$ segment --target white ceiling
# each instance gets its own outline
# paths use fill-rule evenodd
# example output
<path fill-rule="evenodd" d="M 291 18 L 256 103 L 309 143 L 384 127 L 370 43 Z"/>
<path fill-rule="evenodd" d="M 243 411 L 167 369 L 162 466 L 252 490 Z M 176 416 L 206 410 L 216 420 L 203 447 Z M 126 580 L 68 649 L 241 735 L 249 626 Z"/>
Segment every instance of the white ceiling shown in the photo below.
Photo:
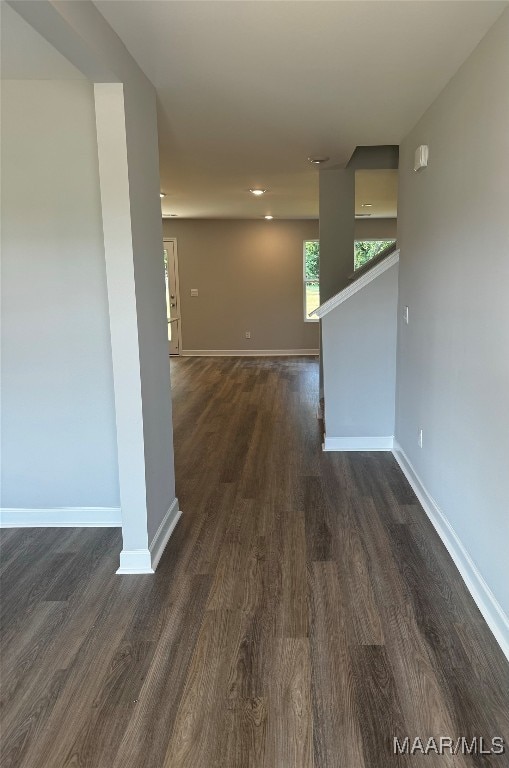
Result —
<path fill-rule="evenodd" d="M 489 0 L 407 2 L 378 0 L 374 2 L 324 0 L 235 2 L 220 0 L 97 0 L 96 5 L 159 91 L 161 187 L 167 194 L 162 204 L 163 213 L 192 217 L 257 217 L 269 213 L 277 217 L 316 217 L 318 213 L 318 173 L 307 161 L 308 155 L 323 154 L 330 156 L 330 165 L 345 165 L 356 145 L 399 144 L 508 4 Z M 268 193 L 257 200 L 247 190 L 255 186 L 267 187 Z"/>
<path fill-rule="evenodd" d="M 319 0 L 296 2 L 243 2 L 205 1 L 99 0 L 95 3 L 158 90 L 160 105 L 161 186 L 166 193 L 162 212 L 192 217 L 256 217 L 269 213 L 278 217 L 315 217 L 318 213 L 318 173 L 307 161 L 308 155 L 328 154 L 331 164 L 345 164 L 356 145 L 399 144 L 507 5 L 489 0 L 460 2 L 323 2 Z M 268 193 L 257 200 L 246 190 L 257 185 L 268 188 Z"/>
<path fill-rule="evenodd" d="M 32 27 L 14 10 L 6 2 L 0 1 L 0 26 L 1 30 L 0 45 L 1 79 L 25 80 L 78 79 L 85 79 L 83 74 L 75 67 L 41 35 Z"/>

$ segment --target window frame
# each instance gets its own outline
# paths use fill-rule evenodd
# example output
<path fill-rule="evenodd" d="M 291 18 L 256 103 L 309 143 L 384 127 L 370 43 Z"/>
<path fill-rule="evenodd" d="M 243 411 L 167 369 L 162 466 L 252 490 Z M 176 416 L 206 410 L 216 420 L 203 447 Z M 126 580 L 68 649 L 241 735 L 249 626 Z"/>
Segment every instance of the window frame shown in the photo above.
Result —
<path fill-rule="evenodd" d="M 318 238 L 313 239 L 307 239 L 303 240 L 303 254 L 302 258 L 303 272 L 303 314 L 304 322 L 309 323 L 319 323 L 319 317 L 311 317 L 307 316 L 306 291 L 308 284 L 318 284 L 318 289 L 320 289 L 320 282 L 319 277 L 311 279 L 306 276 L 306 243 L 319 243 L 320 242 Z"/>

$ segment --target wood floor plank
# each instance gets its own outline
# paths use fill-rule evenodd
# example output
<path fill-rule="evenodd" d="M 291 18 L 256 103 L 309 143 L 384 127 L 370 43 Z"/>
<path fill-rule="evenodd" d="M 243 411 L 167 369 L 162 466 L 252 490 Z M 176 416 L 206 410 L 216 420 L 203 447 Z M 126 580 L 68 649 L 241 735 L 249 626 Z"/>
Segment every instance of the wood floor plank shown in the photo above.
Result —
<path fill-rule="evenodd" d="M 271 679 L 268 684 L 268 716 L 266 749 L 262 766 L 269 768 L 276 766 L 299 766 L 299 768 L 314 768 L 313 747 L 313 731 L 309 642 L 307 638 L 279 638 L 276 643 Z"/>
<path fill-rule="evenodd" d="M 314 755 L 315 766 L 322 768 L 348 768 L 353 765 L 364 768 L 365 764 L 362 746 L 361 724 L 355 716 L 355 702 L 354 673 L 351 654 L 355 641 L 349 619 L 347 596 L 340 583 L 338 569 L 334 562 L 315 562 L 310 570 L 310 638 L 313 715 Z"/>
<path fill-rule="evenodd" d="M 307 554 L 309 562 L 324 561 L 330 560 L 333 556 L 332 531 L 331 533 L 330 519 L 331 515 L 321 479 L 313 476 L 304 476 L 304 504 L 306 531 Z"/>
<path fill-rule="evenodd" d="M 233 768 L 260 768 L 263 764 L 264 756 L 266 752 L 267 726 L 267 701 L 263 698 L 250 698 L 238 700 L 228 706 L 221 737 L 218 741 L 214 760 L 209 765 L 226 766 Z"/>
<path fill-rule="evenodd" d="M 201 575 L 184 577 L 185 587 L 178 590 L 173 608 L 155 647 L 151 663 L 127 724 L 115 758 L 111 764 L 113 768 L 160 768 L 163 764 L 187 677 L 189 667 L 202 624 L 205 606 L 210 588 L 210 577 Z"/>
<path fill-rule="evenodd" d="M 56 546 L 51 530 L 47 529 L 33 528 L 26 528 L 24 529 L 2 529 L 2 534 L 0 538 L 0 574 L 4 574 L 11 566 L 17 567 L 20 573 L 19 560 L 25 550 L 30 552 L 32 561 L 43 555 L 46 546 L 51 546 L 52 542 Z M 7 588 L 7 582 L 3 579 L 2 586 Z"/>
<path fill-rule="evenodd" d="M 300 512 L 283 512 L 279 517 L 275 534 L 271 543 L 280 554 L 281 583 L 279 625 L 276 631 L 279 637 L 289 638 L 308 637 L 308 601 L 306 539 L 304 514 Z M 273 558 L 277 558 L 273 548 Z"/>
<path fill-rule="evenodd" d="M 394 528 L 391 535 L 391 544 L 402 575 L 411 596 L 412 611 L 420 631 L 425 638 L 430 648 L 435 652 L 441 651 L 441 657 L 447 658 L 450 667 L 463 666 L 464 656 L 453 626 L 456 614 L 456 609 L 450 580 L 444 580 L 434 562 L 432 567 L 419 551 L 410 526 L 400 525 Z M 423 582 L 427 586 L 423 590 Z"/>
<path fill-rule="evenodd" d="M 404 605 L 384 605 L 383 609 L 387 656 L 390 662 L 407 728 L 407 734 L 413 736 L 424 734 L 438 739 L 442 736 L 456 733 L 453 714 L 443 688 L 436 673 L 436 668 L 426 640 L 421 634 L 410 609 Z M 428 764 L 434 768 L 443 765 L 449 768 L 459 768 L 468 764 L 461 755 L 453 756 L 447 754 L 439 756 L 429 754 L 426 759 Z"/>
<path fill-rule="evenodd" d="M 371 581 L 370 570 L 368 566 L 368 558 L 362 542 L 361 534 L 358 528 L 349 528 L 343 530 L 341 538 L 337 540 L 336 558 L 342 586 L 348 596 L 348 615 L 357 643 L 369 645 L 384 645 L 384 634 L 379 607 L 376 599 L 374 586 Z"/>
<path fill-rule="evenodd" d="M 255 511 L 252 504 L 240 499 L 234 508 L 238 515 L 232 517 L 231 523 L 226 531 L 220 551 L 214 579 L 206 610 L 215 610 L 229 608 L 233 610 L 254 610 L 258 588 L 257 583 L 259 579 L 259 563 L 264 551 L 259 549 L 260 541 L 254 534 L 255 520 Z M 242 525 L 237 524 L 242 520 Z"/>
<path fill-rule="evenodd" d="M 62 576 L 62 570 L 59 565 L 70 561 L 76 552 L 73 542 L 78 534 L 75 529 L 67 529 L 58 529 L 61 535 L 55 535 L 55 531 L 49 538 L 47 532 L 52 529 L 36 529 L 45 533 L 39 541 L 20 547 L 19 556 L 3 574 L 0 582 L 2 597 L 0 615 L 0 636 L 5 644 L 18 630 L 18 619 L 25 616 L 45 598 L 46 593 Z"/>
<path fill-rule="evenodd" d="M 188 768 L 206 765 L 210 755 L 214 753 L 216 734 L 222 731 L 226 712 L 228 669 L 231 657 L 240 644 L 241 640 L 242 614 L 238 611 L 224 610 L 206 611 L 190 665 L 163 766 L 163 768 Z"/>
<path fill-rule="evenodd" d="M 352 650 L 354 668 L 356 707 L 357 715 L 361 728 L 362 740 L 365 762 L 367 766 L 377 765 L 409 766 L 412 759 L 406 755 L 395 754 L 393 738 L 398 737 L 401 741 L 408 733 L 408 728 L 404 720 L 390 663 L 385 648 L 381 646 L 359 645 Z"/>
<path fill-rule="evenodd" d="M 378 607 L 382 605 L 394 605 L 405 606 L 411 601 L 411 593 L 401 573 L 393 550 L 391 546 L 391 527 L 387 528 L 385 521 L 378 513 L 378 509 L 373 499 L 365 497 L 351 501 L 351 507 L 354 511 L 357 522 L 357 529 L 364 549 L 369 577 L 373 590 L 374 598 Z"/>
<path fill-rule="evenodd" d="M 40 744 L 43 738 L 46 724 L 61 699 L 68 675 L 66 670 L 60 669 L 54 672 L 48 670 L 43 691 L 31 698 L 19 712 L 14 723 L 9 726 L 8 734 L 3 733 L 0 748 L 1 765 L 5 768 L 18 768 L 23 765 L 45 765 L 43 757 L 40 763 Z M 31 756 L 27 759 L 27 755 L 32 752 Z"/>

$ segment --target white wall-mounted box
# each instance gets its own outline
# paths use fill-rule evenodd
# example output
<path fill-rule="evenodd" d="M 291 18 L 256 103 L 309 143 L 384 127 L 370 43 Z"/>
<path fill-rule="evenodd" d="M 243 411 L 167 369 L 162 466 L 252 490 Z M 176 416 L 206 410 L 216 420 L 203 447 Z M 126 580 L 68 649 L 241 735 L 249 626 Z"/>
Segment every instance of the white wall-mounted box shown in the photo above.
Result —
<path fill-rule="evenodd" d="M 415 150 L 414 163 L 414 170 L 416 172 L 422 168 L 427 167 L 428 163 L 429 150 L 427 145 L 421 145 Z"/>

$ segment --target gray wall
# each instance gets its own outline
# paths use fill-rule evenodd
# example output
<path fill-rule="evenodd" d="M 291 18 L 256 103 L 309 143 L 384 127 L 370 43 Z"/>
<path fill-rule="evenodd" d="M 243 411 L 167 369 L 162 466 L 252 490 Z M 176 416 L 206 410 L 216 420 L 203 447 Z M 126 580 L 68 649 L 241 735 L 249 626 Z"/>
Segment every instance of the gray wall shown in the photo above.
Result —
<path fill-rule="evenodd" d="M 318 222 L 311 220 L 290 221 L 240 220 L 164 220 L 164 237 L 176 237 L 178 249 L 183 350 L 318 349 L 319 339 L 318 323 L 303 322 L 303 240 L 318 239 Z M 190 297 L 191 287 L 199 290 L 199 297 Z M 251 340 L 245 340 L 245 330 L 251 331 Z"/>
<path fill-rule="evenodd" d="M 2 81 L 2 506 L 29 508 L 71 506 L 119 506 L 119 497 L 111 354 L 101 220 L 94 110 L 93 85 L 84 81 Z"/>
<path fill-rule="evenodd" d="M 384 239 L 396 239 L 397 235 L 397 218 L 362 218 L 355 220 L 355 240 Z M 353 270 L 353 252 L 352 254 L 352 272 Z"/>
<path fill-rule="evenodd" d="M 319 171 L 319 221 L 321 252 L 321 298 L 324 302 L 343 289 L 353 271 L 353 244 L 355 239 L 386 237 L 395 237 L 396 219 L 355 219 L 355 169 L 398 169 L 398 148 L 393 146 L 375 146 L 373 147 L 357 147 L 345 169 L 323 169 Z"/>
<path fill-rule="evenodd" d="M 401 146 L 398 218 L 398 242 L 401 250 L 397 379 L 396 437 L 427 490 L 447 518 L 502 607 L 509 613 L 509 350 L 509 11 L 505 11 Z M 429 144 L 429 168 L 413 173 L 414 149 L 421 144 Z M 400 324 L 403 306 L 409 305 L 410 325 Z M 418 429 L 423 428 L 423 449 L 417 448 Z"/>
<path fill-rule="evenodd" d="M 394 403 L 396 364 L 396 343 L 398 276 L 398 265 L 395 264 L 325 316 L 322 321 L 322 335 L 326 437 L 388 437 L 394 434 Z"/>
<path fill-rule="evenodd" d="M 355 234 L 355 172 L 348 169 L 324 169 L 319 172 L 320 244 L 320 286 L 322 303 L 338 293 L 347 283 L 349 277 L 353 270 L 353 254 Z"/>

